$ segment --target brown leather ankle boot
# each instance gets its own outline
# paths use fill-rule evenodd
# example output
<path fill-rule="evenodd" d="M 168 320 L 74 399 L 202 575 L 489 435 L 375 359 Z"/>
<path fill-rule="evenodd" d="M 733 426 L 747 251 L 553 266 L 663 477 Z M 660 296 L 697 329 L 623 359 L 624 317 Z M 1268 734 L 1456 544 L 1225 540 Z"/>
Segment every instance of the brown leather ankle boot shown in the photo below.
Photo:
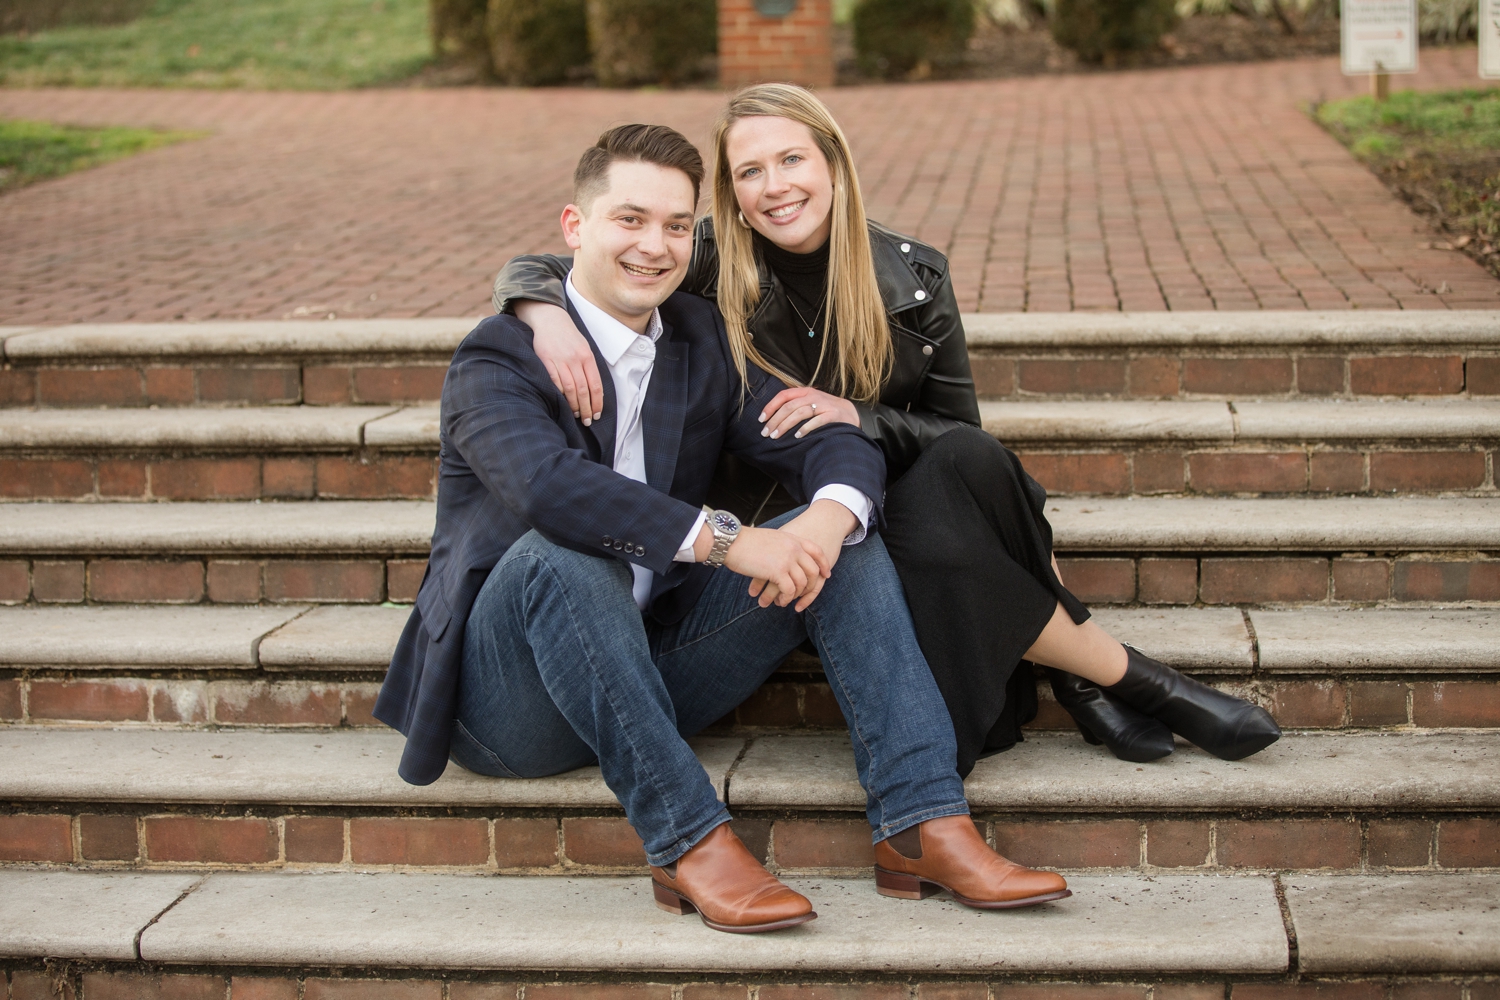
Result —
<path fill-rule="evenodd" d="M 971 907 L 987 909 L 1019 908 L 1072 896 L 1063 877 L 1055 873 L 1027 868 L 1005 859 L 988 847 L 967 815 L 935 818 L 903 831 L 875 845 L 877 892 L 898 898 L 923 899 L 947 889 L 956 900 Z"/>
<path fill-rule="evenodd" d="M 651 868 L 655 901 L 660 908 L 679 915 L 698 912 L 703 923 L 712 929 L 734 933 L 753 933 L 783 929 L 816 919 L 810 900 L 780 882 L 763 868 L 726 823 L 717 827 L 671 866 Z"/>

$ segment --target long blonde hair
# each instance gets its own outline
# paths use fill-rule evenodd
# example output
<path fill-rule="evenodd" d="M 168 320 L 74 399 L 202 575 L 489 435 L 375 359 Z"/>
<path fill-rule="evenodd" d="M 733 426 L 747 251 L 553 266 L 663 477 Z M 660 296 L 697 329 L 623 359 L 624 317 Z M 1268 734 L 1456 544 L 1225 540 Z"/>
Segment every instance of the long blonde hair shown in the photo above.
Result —
<path fill-rule="evenodd" d="M 744 378 L 747 358 L 789 385 L 803 384 L 767 361 L 749 336 L 748 323 L 760 301 L 760 284 L 751 230 L 739 222 L 739 209 L 726 148 L 728 132 L 739 119 L 762 116 L 784 118 L 806 125 L 832 170 L 833 188 L 827 298 L 829 326 L 836 331 L 839 364 L 834 384 L 839 395 L 864 402 L 876 401 L 890 368 L 893 350 L 885 309 L 877 284 L 866 215 L 850 148 L 844 134 L 825 105 L 809 91 L 789 84 L 763 84 L 743 90 L 732 98 L 716 122 L 713 135 L 714 155 L 712 195 L 712 213 L 719 255 L 717 301 L 723 315 L 736 365 Z"/>

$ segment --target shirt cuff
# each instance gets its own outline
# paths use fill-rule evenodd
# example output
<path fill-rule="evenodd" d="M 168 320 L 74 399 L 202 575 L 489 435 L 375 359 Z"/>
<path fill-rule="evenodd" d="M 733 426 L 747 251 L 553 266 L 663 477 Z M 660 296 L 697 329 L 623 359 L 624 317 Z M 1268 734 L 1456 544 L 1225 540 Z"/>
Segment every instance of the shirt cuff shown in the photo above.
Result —
<path fill-rule="evenodd" d="M 830 484 L 819 489 L 812 497 L 812 502 L 822 499 L 834 500 L 847 508 L 856 517 L 856 528 L 846 536 L 843 542 L 845 546 L 856 544 L 865 539 L 873 510 L 873 502 L 866 494 L 852 487 L 841 484 Z"/>
<path fill-rule="evenodd" d="M 682 544 L 674 557 L 674 562 L 684 562 L 691 563 L 696 562 L 694 549 L 701 528 L 706 522 L 707 514 L 700 510 L 691 529 L 685 537 Z"/>

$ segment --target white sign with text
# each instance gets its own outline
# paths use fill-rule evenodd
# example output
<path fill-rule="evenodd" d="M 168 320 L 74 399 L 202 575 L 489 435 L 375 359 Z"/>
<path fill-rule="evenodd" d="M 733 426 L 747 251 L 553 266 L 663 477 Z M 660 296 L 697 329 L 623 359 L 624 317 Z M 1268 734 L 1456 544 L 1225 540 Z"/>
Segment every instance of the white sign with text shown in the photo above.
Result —
<path fill-rule="evenodd" d="M 1488 79 L 1500 79 L 1500 0 L 1479 0 L 1479 76 Z"/>
<path fill-rule="evenodd" d="M 1417 21 L 1417 0 L 1341 0 L 1341 52 L 1343 74 L 1360 75 L 1378 72 L 1393 74 L 1416 73 L 1418 68 Z M 1493 8 L 1498 0 L 1480 0 L 1486 7 Z"/>

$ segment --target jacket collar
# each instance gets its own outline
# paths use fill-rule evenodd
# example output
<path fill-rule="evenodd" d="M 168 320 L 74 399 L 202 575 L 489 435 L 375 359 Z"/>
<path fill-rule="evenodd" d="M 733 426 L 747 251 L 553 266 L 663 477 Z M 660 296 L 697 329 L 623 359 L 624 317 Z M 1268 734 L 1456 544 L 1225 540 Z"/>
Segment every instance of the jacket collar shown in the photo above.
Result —
<path fill-rule="evenodd" d="M 931 298 L 912 265 L 910 253 L 901 251 L 900 245 L 911 246 L 910 241 L 901 242 L 898 235 L 872 222 L 869 226 L 872 254 L 882 299 L 888 313 L 893 314 L 930 304 Z"/>
<path fill-rule="evenodd" d="M 910 246 L 912 242 L 874 222 L 868 224 L 873 261 L 882 302 L 888 314 L 893 315 L 929 304 L 932 299 L 911 263 L 911 254 L 900 250 L 901 245 Z M 760 303 L 755 313 L 758 317 L 774 293 L 780 291 L 780 285 L 763 258 L 757 257 L 757 263 L 760 292 Z M 705 236 L 712 238 L 712 225 L 705 227 Z M 757 325 L 753 316 L 750 324 L 753 329 Z"/>

